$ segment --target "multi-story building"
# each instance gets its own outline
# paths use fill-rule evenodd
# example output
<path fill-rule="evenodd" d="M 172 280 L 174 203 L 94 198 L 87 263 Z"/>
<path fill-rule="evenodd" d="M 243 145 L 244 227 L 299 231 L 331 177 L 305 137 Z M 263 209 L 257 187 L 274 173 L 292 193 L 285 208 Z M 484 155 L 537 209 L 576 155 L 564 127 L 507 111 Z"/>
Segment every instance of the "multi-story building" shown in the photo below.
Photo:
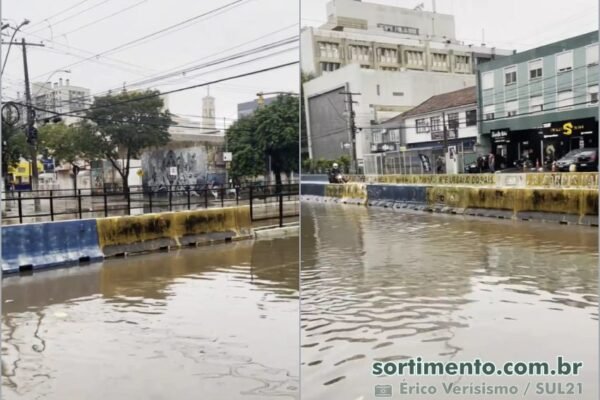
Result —
<path fill-rule="evenodd" d="M 423 171 L 423 156 L 432 165 L 441 159 L 444 165 L 443 172 L 452 173 L 461 173 L 464 169 L 464 164 L 474 161 L 476 155 L 474 151 L 477 140 L 477 93 L 475 85 L 467 88 L 434 96 L 412 109 L 372 129 L 371 154 L 365 155 L 365 174 L 396 174 L 430 172 L 437 172 L 434 167 L 429 171 Z"/>
<path fill-rule="evenodd" d="M 251 115 L 253 113 L 258 109 L 261 104 L 257 99 L 251 101 L 240 103 L 237 106 L 238 114 L 238 118 L 240 118 Z M 276 95 L 271 97 L 264 97 L 262 105 L 266 105 L 270 104 L 277 99 Z"/>
<path fill-rule="evenodd" d="M 54 113 L 65 114 L 75 113 L 80 110 L 83 110 L 89 107 L 91 103 L 90 90 L 83 87 L 71 85 L 69 79 L 65 79 L 64 85 L 61 77 L 58 82 L 32 83 L 31 93 L 33 105 L 39 108 L 36 112 L 36 119 L 48 119 L 54 117 Z M 67 124 L 77 119 L 73 116 L 65 115 L 61 117 Z M 40 109 L 47 110 L 48 112 L 41 111 Z"/>
<path fill-rule="evenodd" d="M 304 73 L 311 74 L 317 78 L 305 83 L 304 90 L 306 105 L 309 152 L 312 158 L 336 158 L 343 154 L 348 154 L 347 145 L 351 140 L 349 130 L 348 97 L 339 94 L 340 90 L 361 94 L 353 97 L 355 122 L 358 127 L 366 127 L 383 121 L 412 108 L 434 95 L 475 85 L 475 71 L 478 65 L 494 58 L 513 54 L 513 51 L 471 45 L 455 40 L 454 16 L 432 12 L 380 5 L 353 0 L 332 0 L 327 4 L 328 22 L 319 28 L 305 28 L 301 34 L 302 69 Z M 359 131 L 356 137 L 356 157 L 360 166 L 364 154 L 368 153 L 370 137 Z"/>
<path fill-rule="evenodd" d="M 512 166 L 515 161 L 526 156 L 532 161 L 542 163 L 546 160 L 557 159 L 573 149 L 598 146 L 598 86 L 599 80 L 598 53 L 598 32 L 594 31 L 519 53 L 481 65 L 478 74 L 478 99 L 481 119 L 480 140 L 482 144 Z"/>

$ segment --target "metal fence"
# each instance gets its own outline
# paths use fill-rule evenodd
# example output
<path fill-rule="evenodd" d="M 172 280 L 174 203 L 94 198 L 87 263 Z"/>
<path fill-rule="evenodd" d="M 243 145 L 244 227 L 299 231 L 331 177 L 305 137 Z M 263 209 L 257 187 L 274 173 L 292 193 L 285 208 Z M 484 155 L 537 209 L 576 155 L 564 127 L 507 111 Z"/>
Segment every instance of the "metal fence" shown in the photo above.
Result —
<path fill-rule="evenodd" d="M 285 201 L 292 203 L 299 201 L 299 184 L 295 182 L 281 185 L 255 185 L 212 187 L 205 185 L 192 187 L 188 186 L 154 187 L 133 186 L 126 190 L 119 188 L 106 188 L 100 191 L 89 189 L 68 189 L 6 192 L 2 193 L 2 220 L 7 224 L 116 216 L 199 209 L 240 205 L 250 205 L 252 220 L 257 221 L 277 218 L 281 221 L 285 218 L 299 216 L 298 206 L 293 207 L 293 212 L 286 212 Z M 260 212 L 260 207 L 279 212 Z"/>

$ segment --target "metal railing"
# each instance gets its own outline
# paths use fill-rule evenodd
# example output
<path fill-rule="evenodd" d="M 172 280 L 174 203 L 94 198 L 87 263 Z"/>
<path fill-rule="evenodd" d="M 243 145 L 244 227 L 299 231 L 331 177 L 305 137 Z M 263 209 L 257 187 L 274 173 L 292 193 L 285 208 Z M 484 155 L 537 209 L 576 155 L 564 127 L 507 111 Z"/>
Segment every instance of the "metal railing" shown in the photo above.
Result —
<path fill-rule="evenodd" d="M 284 201 L 299 202 L 299 184 L 294 182 L 280 185 L 253 185 L 212 187 L 208 185 L 157 187 L 133 186 L 126 190 L 120 188 L 88 189 L 65 189 L 7 192 L 2 192 L 2 218 L 5 223 L 13 223 L 36 222 L 129 215 L 137 215 L 150 213 L 243 205 L 250 205 L 253 221 L 279 218 L 280 222 L 285 218 L 298 216 L 299 212 L 284 214 Z M 275 216 L 270 214 L 260 215 L 256 207 L 264 203 L 263 209 L 277 203 L 279 211 Z"/>

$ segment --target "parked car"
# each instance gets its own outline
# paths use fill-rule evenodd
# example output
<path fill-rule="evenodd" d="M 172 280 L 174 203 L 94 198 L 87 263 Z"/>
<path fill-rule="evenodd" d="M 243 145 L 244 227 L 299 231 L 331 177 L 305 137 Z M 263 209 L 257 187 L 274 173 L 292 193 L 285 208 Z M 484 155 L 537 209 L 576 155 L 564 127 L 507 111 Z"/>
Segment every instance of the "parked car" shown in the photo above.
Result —
<path fill-rule="evenodd" d="M 557 170 L 565 172 L 570 171 L 573 169 L 578 172 L 587 171 L 598 171 L 598 148 L 584 148 L 573 150 L 561 158 L 556 162 Z"/>

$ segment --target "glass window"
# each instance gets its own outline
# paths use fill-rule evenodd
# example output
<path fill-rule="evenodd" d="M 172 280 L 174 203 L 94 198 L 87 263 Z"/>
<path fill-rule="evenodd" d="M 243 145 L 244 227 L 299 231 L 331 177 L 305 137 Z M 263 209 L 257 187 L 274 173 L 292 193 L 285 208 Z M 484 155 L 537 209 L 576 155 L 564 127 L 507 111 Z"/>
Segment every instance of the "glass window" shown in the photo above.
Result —
<path fill-rule="evenodd" d="M 484 114 L 484 120 L 493 120 L 495 116 L 494 113 L 495 110 L 494 105 L 488 105 L 490 106 L 485 106 L 483 110 Z"/>
<path fill-rule="evenodd" d="M 506 102 L 505 106 L 506 112 L 507 117 L 509 117 L 517 115 L 518 103 L 515 99 L 514 101 L 512 101 Z"/>
<path fill-rule="evenodd" d="M 429 127 L 428 120 L 426 119 L 417 119 L 416 122 L 416 129 L 417 133 L 428 133 L 429 131 Z"/>
<path fill-rule="evenodd" d="M 517 73 L 516 68 L 517 67 L 513 66 L 504 69 L 505 81 L 505 85 L 508 85 L 513 84 L 517 82 Z"/>
<path fill-rule="evenodd" d="M 466 112 L 466 126 L 473 126 L 477 124 L 477 111 L 475 110 L 469 110 L 467 111 Z"/>
<path fill-rule="evenodd" d="M 543 110 L 543 100 L 542 96 L 532 96 L 530 99 L 530 112 L 538 112 Z"/>
<path fill-rule="evenodd" d="M 431 131 L 434 132 L 438 132 L 442 130 L 441 126 L 441 122 L 440 117 L 431 117 Z"/>
<path fill-rule="evenodd" d="M 566 90 L 568 91 L 563 91 L 558 93 L 558 107 L 559 109 L 571 107 L 573 104 L 573 92 L 570 90 Z"/>
<path fill-rule="evenodd" d="M 454 129 L 458 129 L 459 125 L 459 118 L 458 113 L 449 113 L 447 116 L 448 124 L 448 128 L 454 130 Z"/>
<path fill-rule="evenodd" d="M 591 105 L 598 104 L 598 93 L 599 87 L 596 83 L 596 85 L 592 85 L 588 87 L 588 100 L 587 98 L 588 105 Z"/>
<path fill-rule="evenodd" d="M 542 64 L 542 60 L 540 59 L 541 60 L 536 60 L 529 63 L 529 76 L 530 80 L 536 79 L 542 77 L 542 68 L 543 70 Z"/>
<path fill-rule="evenodd" d="M 573 66 L 573 60 L 572 53 L 573 52 L 570 51 L 558 54 L 557 53 L 556 60 L 557 68 L 557 72 L 564 72 L 572 70 Z"/>

